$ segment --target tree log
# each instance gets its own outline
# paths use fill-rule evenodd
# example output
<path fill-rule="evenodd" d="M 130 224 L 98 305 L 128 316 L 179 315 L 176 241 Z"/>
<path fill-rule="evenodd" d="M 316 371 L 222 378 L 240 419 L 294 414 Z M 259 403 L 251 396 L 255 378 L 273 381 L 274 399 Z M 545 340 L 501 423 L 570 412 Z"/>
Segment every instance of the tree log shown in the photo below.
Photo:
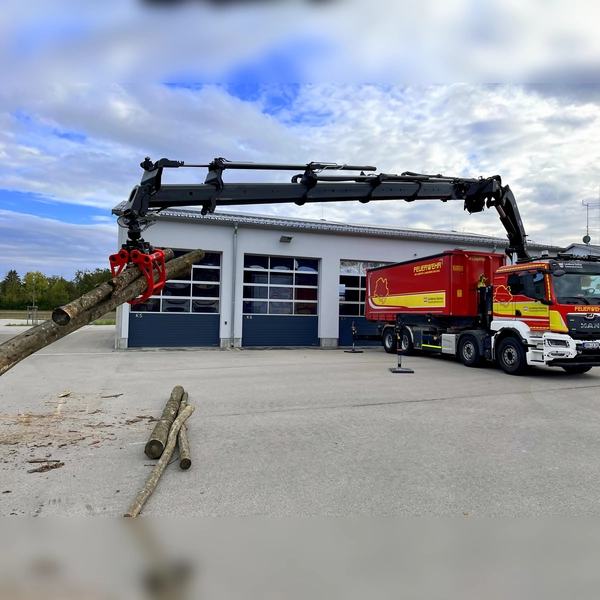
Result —
<path fill-rule="evenodd" d="M 125 287 L 112 293 L 109 297 L 95 305 L 71 320 L 67 326 L 61 326 L 50 320 L 32 328 L 0 345 L 0 376 L 24 359 L 39 350 L 75 331 L 101 317 L 125 302 L 136 298 L 148 287 L 145 277 L 141 276 Z M 173 279 L 183 276 L 190 272 L 193 264 L 204 258 L 204 252 L 200 250 L 195 250 L 168 262 L 165 264 L 166 279 Z"/>
<path fill-rule="evenodd" d="M 174 451 L 181 425 L 189 418 L 194 411 L 194 406 L 188 404 L 184 411 L 176 418 L 171 428 L 163 454 L 153 469 L 148 480 L 129 507 L 123 517 L 136 517 L 139 513 L 147 500 L 153 492 Z"/>
<path fill-rule="evenodd" d="M 53 310 L 52 315 L 52 320 L 59 325 L 63 326 L 67 325 L 71 320 L 100 302 L 112 293 L 120 290 L 128 286 L 136 279 L 142 275 L 142 271 L 137 266 L 128 266 L 122 273 L 108 281 L 101 284 L 89 292 L 67 304 Z M 165 249 L 165 262 L 171 261 L 174 257 L 174 252 L 170 249 Z"/>
<path fill-rule="evenodd" d="M 189 442 L 187 436 L 187 427 L 184 422 L 182 425 L 178 435 L 178 445 L 180 453 L 180 468 L 184 470 L 189 469 L 191 465 L 191 456 Z M 188 393 L 184 391 L 179 409 L 180 414 L 184 410 L 188 402 Z"/>
<path fill-rule="evenodd" d="M 156 424 L 145 447 L 145 453 L 149 458 L 154 459 L 159 458 L 162 454 L 172 425 L 179 411 L 184 389 L 182 386 L 175 386 L 172 391 L 169 399 L 164 409 L 161 417 Z"/>

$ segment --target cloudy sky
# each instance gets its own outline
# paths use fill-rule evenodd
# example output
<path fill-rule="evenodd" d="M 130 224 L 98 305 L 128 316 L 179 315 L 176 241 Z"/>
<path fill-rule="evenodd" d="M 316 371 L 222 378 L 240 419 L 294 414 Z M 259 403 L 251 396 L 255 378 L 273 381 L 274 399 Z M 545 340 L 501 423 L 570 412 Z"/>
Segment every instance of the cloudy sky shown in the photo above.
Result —
<path fill-rule="evenodd" d="M 556 28 L 543 19 L 534 35 L 517 36 L 532 16 L 515 4 L 504 20 L 496 2 L 482 3 L 465 21 L 438 8 L 432 28 L 439 35 L 416 39 L 412 20 L 424 15 L 407 15 L 393 8 L 375 32 L 370 14 L 349 12 L 347 6 L 366 6 L 360 2 L 344 2 L 345 12 L 333 12 L 339 2 L 299 11 L 295 2 L 288 13 L 215 9 L 197 4 L 166 12 L 123 10 L 118 14 L 94 13 L 85 18 L 37 11 L 25 19 L 19 11 L 10 12 L 0 31 L 9 79 L 0 87 L 0 278 L 12 267 L 22 275 L 32 269 L 71 278 L 76 270 L 107 266 L 107 256 L 116 250 L 117 226 L 110 210 L 127 196 L 141 176 L 140 160 L 166 157 L 197 164 L 219 156 L 238 161 L 299 162 L 322 161 L 373 165 L 387 174 L 409 171 L 471 177 L 500 174 L 516 195 L 527 232 L 534 242 L 562 245 L 580 241 L 586 230 L 586 210 L 581 201 L 589 203 L 589 227 L 593 242 L 600 243 L 600 94 L 597 37 L 581 31 L 575 40 L 571 23 L 581 16 L 574 7 Z M 250 212 L 336 221 L 505 235 L 494 211 L 468 216 L 460 203 L 427 202 L 415 203 L 393 202 L 265 206 L 243 209 Z M 204 171 L 187 169 L 167 172 L 164 182 L 203 181 Z M 281 180 L 279 174 L 226 172 L 226 181 Z M 152 45 L 139 31 L 140 18 L 164 24 Z M 487 77 L 502 83 L 486 84 L 479 63 L 493 57 L 497 66 Z M 457 43 L 441 48 L 460 32 L 470 41 L 461 52 Z M 483 41 L 477 32 L 486 22 L 491 24 Z M 392 34 L 393 17 L 397 19 L 400 43 Z M 298 27 L 310 16 L 319 18 L 308 28 Z M 413 81 L 409 84 L 389 84 L 390 80 Z M 382 45 L 382 35 L 395 42 Z M 473 83 L 452 84 L 453 78 Z M 250 29 L 261 35 L 242 35 Z"/>

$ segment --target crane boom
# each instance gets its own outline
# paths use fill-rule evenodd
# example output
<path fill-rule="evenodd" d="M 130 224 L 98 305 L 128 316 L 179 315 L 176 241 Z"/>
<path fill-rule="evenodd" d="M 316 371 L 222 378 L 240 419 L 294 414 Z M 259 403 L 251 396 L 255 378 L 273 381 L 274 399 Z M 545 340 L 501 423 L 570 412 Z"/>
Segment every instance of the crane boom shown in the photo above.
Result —
<path fill-rule="evenodd" d="M 284 164 L 233 162 L 220 157 L 207 164 L 189 164 L 164 158 L 154 162 L 147 158 L 141 163 L 143 174 L 140 184 L 134 187 L 125 205 L 120 211 L 119 224 L 128 229 L 128 241 L 123 247 L 124 251 L 151 254 L 155 251 L 141 236 L 142 230 L 153 221 L 153 215 L 169 207 L 200 206 L 203 214 L 213 213 L 218 206 L 240 206 L 262 204 L 294 203 L 298 205 L 315 202 L 356 201 L 363 203 L 381 200 L 402 200 L 409 202 L 420 200 L 462 200 L 468 213 L 480 212 L 487 208 L 495 207 L 509 239 L 509 245 L 505 252 L 510 256 L 516 254 L 518 261 L 530 261 L 525 232 L 514 196 L 508 185 L 503 186 L 500 175 L 476 179 L 422 174 L 407 172 L 400 174 L 375 173 L 376 167 L 368 165 L 350 165 L 322 162 L 303 164 Z M 244 170 L 302 171 L 292 176 L 290 183 L 224 183 L 223 174 L 226 169 Z M 183 167 L 208 168 L 204 184 L 162 184 L 163 169 Z"/>

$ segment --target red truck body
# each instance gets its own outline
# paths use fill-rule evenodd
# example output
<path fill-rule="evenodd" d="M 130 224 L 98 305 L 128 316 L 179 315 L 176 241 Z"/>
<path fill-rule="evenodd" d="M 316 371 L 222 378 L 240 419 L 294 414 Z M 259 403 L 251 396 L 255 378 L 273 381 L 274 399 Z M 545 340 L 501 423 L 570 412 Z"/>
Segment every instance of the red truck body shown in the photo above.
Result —
<path fill-rule="evenodd" d="M 461 317 L 478 316 L 478 299 L 477 288 L 491 283 L 496 270 L 506 264 L 506 256 L 502 254 L 453 250 L 449 250 L 441 254 L 372 269 L 367 272 L 366 305 L 366 318 L 371 321 L 395 322 L 397 313 L 420 314 L 428 313 L 440 315 Z"/>

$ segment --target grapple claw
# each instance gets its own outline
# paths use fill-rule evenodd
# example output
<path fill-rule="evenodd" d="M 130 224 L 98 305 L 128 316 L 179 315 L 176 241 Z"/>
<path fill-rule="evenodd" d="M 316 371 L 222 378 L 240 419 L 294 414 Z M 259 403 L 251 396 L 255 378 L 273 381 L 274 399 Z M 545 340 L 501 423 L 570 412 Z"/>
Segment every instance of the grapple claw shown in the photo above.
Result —
<path fill-rule="evenodd" d="M 146 254 L 136 250 L 131 251 L 130 255 L 130 259 L 133 264 L 139 267 L 145 276 L 147 283 L 147 289 L 142 295 L 128 302 L 132 305 L 145 301 L 151 296 L 160 292 L 164 287 L 166 280 L 166 275 L 164 255 L 164 251 L 156 248 L 153 254 Z M 155 283 L 155 273 L 158 274 L 158 279 Z"/>
<path fill-rule="evenodd" d="M 109 260 L 111 268 L 111 274 L 113 278 L 121 273 L 126 266 L 129 262 L 129 253 L 126 249 L 122 249 L 117 253 L 109 256 Z"/>
<path fill-rule="evenodd" d="M 147 283 L 147 287 L 143 294 L 133 300 L 127 302 L 132 305 L 145 301 L 151 296 L 160 292 L 164 286 L 166 281 L 166 275 L 164 255 L 164 251 L 156 248 L 153 253 L 148 254 L 135 250 L 129 251 L 123 247 L 118 253 L 109 256 L 109 260 L 111 267 L 111 273 L 113 277 L 119 275 L 129 263 L 139 267 L 145 277 Z M 158 279 L 155 283 L 155 273 L 158 274 Z"/>

